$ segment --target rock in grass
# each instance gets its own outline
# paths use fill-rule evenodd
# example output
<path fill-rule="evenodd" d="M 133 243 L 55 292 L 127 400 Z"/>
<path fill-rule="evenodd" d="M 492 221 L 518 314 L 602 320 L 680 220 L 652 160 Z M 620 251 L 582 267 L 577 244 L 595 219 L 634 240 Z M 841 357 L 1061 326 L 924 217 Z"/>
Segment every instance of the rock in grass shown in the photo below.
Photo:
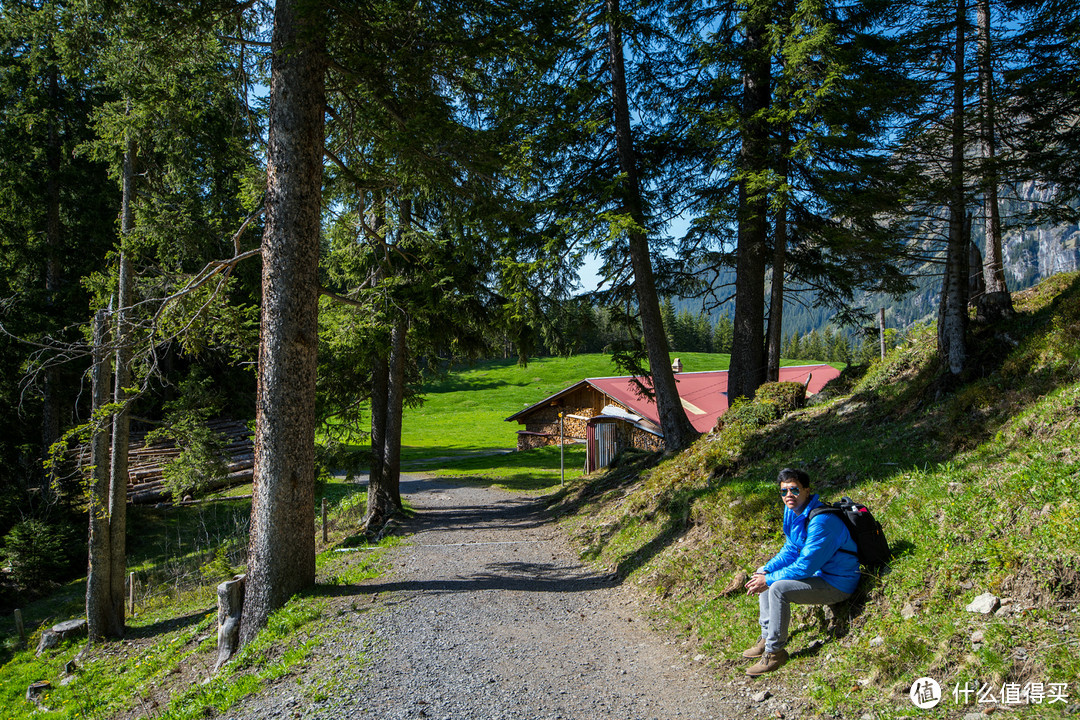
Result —
<path fill-rule="evenodd" d="M 725 588 L 720 594 L 725 597 L 737 594 L 741 594 L 747 581 L 749 580 L 749 576 L 744 572 L 741 571 L 736 574 Z"/>
<path fill-rule="evenodd" d="M 756 702 L 761 703 L 768 699 L 772 696 L 770 691 L 766 690 L 763 690 L 752 695 L 752 699 Z"/>
<path fill-rule="evenodd" d="M 994 612 L 1000 605 L 998 598 L 991 593 L 985 593 L 978 596 L 969 604 L 965 608 L 966 611 L 985 615 Z"/>

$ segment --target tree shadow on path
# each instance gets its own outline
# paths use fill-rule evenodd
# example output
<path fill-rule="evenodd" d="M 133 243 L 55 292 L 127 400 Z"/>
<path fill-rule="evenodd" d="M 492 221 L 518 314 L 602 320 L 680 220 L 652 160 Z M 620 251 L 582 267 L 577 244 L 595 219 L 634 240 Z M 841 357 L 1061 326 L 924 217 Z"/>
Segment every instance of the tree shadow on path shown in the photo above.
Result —
<path fill-rule="evenodd" d="M 511 559 L 496 555 L 479 571 L 454 574 L 455 558 L 465 553 L 489 550 L 502 545 L 541 545 L 544 540 L 529 532 L 548 524 L 547 500 L 543 498 L 505 496 L 486 504 L 456 503 L 430 507 L 418 506 L 415 514 L 405 520 L 399 530 L 412 540 L 401 549 L 411 553 L 448 553 L 444 558 L 434 557 L 429 562 L 442 564 L 443 577 L 343 585 L 320 585 L 315 594 L 327 596 L 369 596 L 386 593 L 405 593 L 410 596 L 419 595 L 469 593 L 495 590 L 528 593 L 574 593 L 617 586 L 619 582 L 615 575 L 597 573 L 573 560 L 569 562 L 535 562 Z M 438 481 L 426 487 L 418 484 L 413 492 L 442 494 L 458 488 L 472 490 L 476 487 Z M 434 534 L 450 536 L 447 542 L 441 542 Z M 478 538 L 472 533 L 483 533 Z"/>

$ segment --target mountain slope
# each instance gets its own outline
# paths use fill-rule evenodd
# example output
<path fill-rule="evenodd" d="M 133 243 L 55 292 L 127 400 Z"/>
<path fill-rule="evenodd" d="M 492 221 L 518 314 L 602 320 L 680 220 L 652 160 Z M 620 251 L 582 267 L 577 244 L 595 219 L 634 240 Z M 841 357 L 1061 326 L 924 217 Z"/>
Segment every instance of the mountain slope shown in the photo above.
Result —
<path fill-rule="evenodd" d="M 1055 274 L 1080 271 L 1080 224 L 1073 222 L 1047 222 L 1036 224 L 1024 219 L 1039 208 L 1053 204 L 1051 191 L 1032 182 L 1026 182 L 1011 188 L 1001 207 L 1005 225 L 1003 236 L 1003 256 L 1007 279 L 1011 291 L 1016 292 L 1030 288 Z M 900 300 L 866 294 L 856 301 L 873 314 L 883 306 L 886 310 L 886 326 L 905 330 L 920 322 L 933 322 L 936 318 L 941 283 L 941 266 L 928 265 L 923 268 L 923 276 L 916 279 L 916 289 Z M 806 335 L 833 323 L 834 312 L 830 308 L 813 307 L 813 294 L 792 290 L 789 283 L 783 321 L 783 334 Z M 717 283 L 717 296 L 726 297 L 734 280 L 734 270 L 721 271 Z M 675 299 L 674 304 L 677 311 L 688 310 L 693 314 L 703 311 L 702 300 Z M 986 251 L 981 217 L 973 219 L 972 239 L 981 252 Z M 723 314 L 734 316 L 734 300 L 710 311 L 709 315 L 714 323 Z M 927 252 L 933 254 L 936 247 L 928 243 Z"/>

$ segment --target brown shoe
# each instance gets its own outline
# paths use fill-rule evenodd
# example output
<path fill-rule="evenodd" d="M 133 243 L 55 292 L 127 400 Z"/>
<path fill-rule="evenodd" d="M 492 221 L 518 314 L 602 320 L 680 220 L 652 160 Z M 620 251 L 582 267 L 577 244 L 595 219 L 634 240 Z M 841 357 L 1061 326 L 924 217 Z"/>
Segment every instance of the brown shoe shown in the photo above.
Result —
<path fill-rule="evenodd" d="M 788 659 L 788 655 L 785 650 L 781 649 L 773 652 L 765 652 L 757 663 L 750 667 L 745 672 L 747 676 L 754 677 L 759 676 L 777 670 L 785 664 Z"/>
<path fill-rule="evenodd" d="M 760 638 L 757 643 L 743 652 L 741 657 L 752 659 L 761 657 L 764 652 L 766 642 L 765 638 Z"/>

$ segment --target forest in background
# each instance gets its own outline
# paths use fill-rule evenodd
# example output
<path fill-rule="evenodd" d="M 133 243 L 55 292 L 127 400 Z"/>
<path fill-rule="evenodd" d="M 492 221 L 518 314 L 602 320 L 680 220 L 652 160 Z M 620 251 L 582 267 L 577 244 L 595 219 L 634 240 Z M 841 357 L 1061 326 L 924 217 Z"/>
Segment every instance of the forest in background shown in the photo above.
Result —
<path fill-rule="evenodd" d="M 730 3 L 547 0 L 516 8 L 484 0 L 355 8 L 316 2 L 26 1 L 0 9 L 0 304 L 0 388 L 7 411 L 0 419 L 0 526 L 12 594 L 83 569 L 89 512 L 91 565 L 122 591 L 127 440 L 131 429 L 151 430 L 185 449 L 177 491 L 212 472 L 216 443 L 204 420 L 225 414 L 255 423 L 257 490 L 276 493 L 287 476 L 315 482 L 315 422 L 371 436 L 372 486 L 364 524 L 375 526 L 395 510 L 402 407 L 418 401 L 421 382 L 456 361 L 513 351 L 524 361 L 540 351 L 571 352 L 586 314 L 617 330 L 607 348 L 625 372 L 650 376 L 668 449 L 685 448 L 694 438 L 667 367 L 670 346 L 685 341 L 661 298 L 690 298 L 717 305 L 731 298 L 731 393 L 751 397 L 780 364 L 784 306 L 799 302 L 835 312 L 837 326 L 861 322 L 865 294 L 904 295 L 924 276 L 935 277 L 938 352 L 945 377 L 963 378 L 970 322 L 992 328 L 1011 314 L 1001 215 L 1005 187 L 1039 187 L 1025 223 L 1075 222 L 1080 141 L 1077 125 L 1080 10 L 1062 1 L 875 0 L 856 4 L 783 0 Z M 283 503 L 259 496 L 252 509 L 252 553 L 270 571 L 305 582 L 315 561 L 306 542 L 275 564 L 269 549 L 291 547 L 288 533 L 310 527 L 309 492 Z M 577 270 L 588 253 L 603 258 L 601 288 L 572 300 Z M 255 605 L 280 603 L 256 580 Z M 105 635 L 123 631 L 122 603 L 112 618 Z M 669 236 L 674 218 L 688 220 L 685 235 Z M 39 577 L 17 577 L 29 565 Z"/>

